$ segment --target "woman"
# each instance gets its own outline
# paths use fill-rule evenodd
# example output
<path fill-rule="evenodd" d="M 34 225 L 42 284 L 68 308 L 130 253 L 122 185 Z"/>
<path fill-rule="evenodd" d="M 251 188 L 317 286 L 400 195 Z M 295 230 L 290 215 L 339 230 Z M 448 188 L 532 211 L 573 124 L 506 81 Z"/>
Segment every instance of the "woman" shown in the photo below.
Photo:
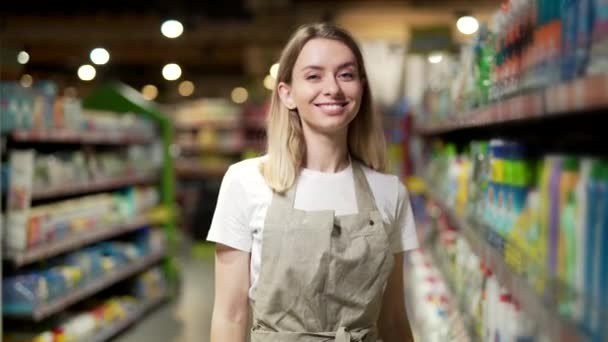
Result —
<path fill-rule="evenodd" d="M 230 167 L 223 180 L 208 240 L 216 242 L 216 288 L 211 337 L 211 342 L 244 341 L 249 332 L 253 341 L 365 341 L 401 342 L 413 340 L 405 309 L 403 277 L 403 252 L 418 247 L 410 205 L 405 188 L 396 177 L 381 173 L 385 166 L 385 145 L 379 119 L 372 109 L 372 100 L 361 53 L 353 38 L 346 32 L 328 23 L 303 26 L 293 36 L 283 51 L 269 115 L 267 156 L 246 160 Z M 249 303 L 253 308 L 252 327 L 249 331 Z"/>

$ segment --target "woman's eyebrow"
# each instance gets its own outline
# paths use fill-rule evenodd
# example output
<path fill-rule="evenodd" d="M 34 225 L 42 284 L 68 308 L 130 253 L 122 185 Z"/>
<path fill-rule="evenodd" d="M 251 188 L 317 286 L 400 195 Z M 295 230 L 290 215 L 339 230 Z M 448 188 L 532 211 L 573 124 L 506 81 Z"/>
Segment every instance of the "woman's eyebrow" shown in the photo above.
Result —
<path fill-rule="evenodd" d="M 356 62 L 351 61 L 340 64 L 337 68 L 338 69 L 342 69 L 348 67 L 356 67 Z M 304 71 L 308 69 L 317 70 L 324 70 L 324 67 L 316 65 L 309 65 L 302 68 L 301 71 Z"/>

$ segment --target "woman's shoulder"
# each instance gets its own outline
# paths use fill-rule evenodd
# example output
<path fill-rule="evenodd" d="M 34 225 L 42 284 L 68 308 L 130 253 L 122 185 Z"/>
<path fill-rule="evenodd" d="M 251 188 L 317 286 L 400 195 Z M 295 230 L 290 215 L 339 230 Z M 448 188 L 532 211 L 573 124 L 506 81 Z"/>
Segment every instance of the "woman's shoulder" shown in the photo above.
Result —
<path fill-rule="evenodd" d="M 261 191 L 266 191 L 267 185 L 260 171 L 260 165 L 266 158 L 266 156 L 245 159 L 230 165 L 224 177 L 224 182 L 234 182 L 239 183 L 243 187 L 254 190 L 254 192 Z"/>

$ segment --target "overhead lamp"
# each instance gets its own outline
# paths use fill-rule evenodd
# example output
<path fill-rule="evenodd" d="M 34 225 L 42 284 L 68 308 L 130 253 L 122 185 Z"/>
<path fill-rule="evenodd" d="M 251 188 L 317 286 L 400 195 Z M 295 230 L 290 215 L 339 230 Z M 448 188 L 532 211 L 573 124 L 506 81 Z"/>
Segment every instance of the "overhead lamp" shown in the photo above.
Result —
<path fill-rule="evenodd" d="M 147 84 L 142 87 L 142 94 L 145 99 L 150 100 L 150 101 L 155 99 L 158 95 L 158 88 L 155 86 L 151 84 Z"/>
<path fill-rule="evenodd" d="M 441 62 L 443 59 L 443 55 L 440 53 L 433 53 L 428 56 L 428 61 L 433 64 L 437 64 Z"/>
<path fill-rule="evenodd" d="M 25 51 L 20 51 L 17 55 L 17 61 L 18 63 L 23 65 L 28 63 L 30 59 L 30 54 Z"/>
<path fill-rule="evenodd" d="M 169 63 L 163 67 L 162 72 L 163 77 L 167 80 L 172 81 L 176 80 L 180 78 L 182 73 L 181 67 L 177 64 L 173 63 Z"/>
<path fill-rule="evenodd" d="M 94 79 L 96 75 L 96 71 L 94 67 L 88 64 L 87 64 L 80 66 L 77 73 L 79 78 L 84 81 L 90 81 Z"/>
<path fill-rule="evenodd" d="M 90 53 L 90 58 L 93 63 L 98 65 L 102 65 L 106 64 L 109 60 L 110 59 L 110 55 L 108 51 L 106 49 L 102 48 L 94 48 Z"/>
<path fill-rule="evenodd" d="M 264 79 L 263 84 L 266 89 L 270 90 L 274 90 L 276 82 L 276 79 L 270 75 L 267 75 Z"/>
<path fill-rule="evenodd" d="M 277 79 L 279 67 L 279 65 L 280 64 L 276 63 L 272 65 L 269 71 L 270 76 L 275 79 Z"/>
<path fill-rule="evenodd" d="M 161 28 L 161 33 L 166 37 L 172 39 L 179 37 L 183 32 L 184 28 L 182 24 L 179 21 L 171 19 L 166 21 L 162 23 Z"/>
<path fill-rule="evenodd" d="M 465 35 L 469 35 L 473 34 L 478 31 L 479 27 L 479 23 L 477 19 L 475 17 L 468 15 L 464 15 L 466 16 L 461 16 L 457 21 L 456 25 L 459 31 Z"/>
<path fill-rule="evenodd" d="M 189 81 L 183 81 L 179 84 L 178 89 L 178 91 L 180 95 L 185 97 L 189 96 L 193 94 L 195 89 L 193 82 Z"/>
<path fill-rule="evenodd" d="M 233 89 L 231 93 L 231 97 L 232 101 L 238 104 L 241 104 L 248 100 L 248 92 L 245 88 L 241 87 L 237 87 Z"/>
<path fill-rule="evenodd" d="M 28 74 L 25 74 L 21 76 L 20 81 L 21 86 L 27 88 L 31 87 L 33 83 L 33 78 L 32 76 Z"/>

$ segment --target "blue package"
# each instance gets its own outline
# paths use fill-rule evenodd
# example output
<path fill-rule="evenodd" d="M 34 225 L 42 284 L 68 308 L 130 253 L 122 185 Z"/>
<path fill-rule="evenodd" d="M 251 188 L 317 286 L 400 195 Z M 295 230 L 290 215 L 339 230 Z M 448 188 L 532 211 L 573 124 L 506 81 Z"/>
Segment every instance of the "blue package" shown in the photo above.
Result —
<path fill-rule="evenodd" d="M 68 291 L 67 284 L 63 275 L 57 268 L 52 268 L 47 270 L 42 271 L 40 274 L 46 281 L 47 286 L 48 290 L 48 301 L 52 301 L 57 299 L 65 295 Z"/>
<path fill-rule="evenodd" d="M 578 26 L 578 20 L 579 18 L 578 13 L 579 7 L 578 2 L 582 0 L 562 0 L 562 78 L 563 81 L 569 81 L 575 78 L 576 72 L 576 57 Z"/>
<path fill-rule="evenodd" d="M 3 314 L 27 315 L 32 313 L 40 303 L 43 303 L 47 298 L 47 287 L 45 279 L 38 274 L 32 273 L 23 275 L 5 276 L 2 280 L 2 308 Z"/>
<path fill-rule="evenodd" d="M 577 16 L 578 14 L 577 25 L 575 67 L 576 77 L 581 77 L 585 76 L 589 62 L 592 39 L 593 39 L 593 32 L 595 20 L 595 5 L 594 0 L 578 0 Z"/>

